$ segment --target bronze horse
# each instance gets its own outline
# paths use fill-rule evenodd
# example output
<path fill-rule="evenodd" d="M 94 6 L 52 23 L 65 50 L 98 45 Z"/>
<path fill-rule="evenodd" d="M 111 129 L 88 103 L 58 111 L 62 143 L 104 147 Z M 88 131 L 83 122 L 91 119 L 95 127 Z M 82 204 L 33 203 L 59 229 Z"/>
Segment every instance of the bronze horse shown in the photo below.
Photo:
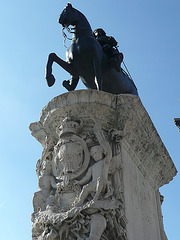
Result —
<path fill-rule="evenodd" d="M 66 62 L 60 58 L 54 53 L 49 54 L 46 69 L 46 78 L 48 86 L 50 87 L 55 83 L 55 79 L 52 73 L 52 66 L 53 62 L 55 62 L 68 72 L 71 76 L 71 81 L 67 80 L 63 81 L 63 85 L 69 92 L 75 89 L 77 85 L 80 78 L 87 88 L 100 90 L 115 94 L 127 93 L 132 94 L 138 95 L 137 89 L 134 83 L 123 70 L 119 72 L 111 65 L 107 56 L 104 52 L 101 46 L 94 36 L 90 25 L 85 16 L 79 11 L 73 8 L 71 4 L 69 3 L 62 12 L 59 18 L 59 22 L 64 28 L 68 28 L 71 24 L 73 27 L 73 32 L 72 41 L 70 46 L 66 52 Z"/>

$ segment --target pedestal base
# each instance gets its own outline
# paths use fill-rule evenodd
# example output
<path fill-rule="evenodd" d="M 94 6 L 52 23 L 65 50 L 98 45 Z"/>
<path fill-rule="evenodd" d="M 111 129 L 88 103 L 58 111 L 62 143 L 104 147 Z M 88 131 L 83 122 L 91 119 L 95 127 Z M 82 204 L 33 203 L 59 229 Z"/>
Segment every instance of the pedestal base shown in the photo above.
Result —
<path fill-rule="evenodd" d="M 41 158 L 37 163 L 36 171 L 38 176 L 39 191 L 34 194 L 33 203 L 34 207 L 32 232 L 33 239 L 49 239 L 53 240 L 66 239 L 71 240 L 80 239 L 103 240 L 107 239 L 138 240 L 166 240 L 162 219 L 159 188 L 173 179 L 177 171 L 151 120 L 138 97 L 133 95 L 114 95 L 104 92 L 92 90 L 82 90 L 63 94 L 51 100 L 41 113 L 40 121 L 31 124 L 30 129 L 34 137 L 41 143 L 44 148 Z"/>

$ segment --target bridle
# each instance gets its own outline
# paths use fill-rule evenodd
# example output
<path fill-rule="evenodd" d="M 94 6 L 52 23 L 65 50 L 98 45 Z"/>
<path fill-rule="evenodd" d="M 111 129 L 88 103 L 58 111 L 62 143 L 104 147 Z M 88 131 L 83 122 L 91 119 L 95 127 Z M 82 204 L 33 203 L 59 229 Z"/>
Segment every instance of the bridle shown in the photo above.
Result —
<path fill-rule="evenodd" d="M 64 38 L 64 45 L 67 49 L 66 43 L 65 45 L 66 41 L 67 40 L 65 39 L 72 40 L 72 38 L 69 38 L 65 32 L 64 31 L 64 30 L 68 30 L 66 31 L 72 34 L 76 33 L 75 29 L 77 28 L 73 27 L 74 28 L 67 27 L 63 27 L 62 30 L 62 34 Z M 86 27 L 83 27 L 85 28 L 81 27 L 80 29 L 86 30 L 90 30 Z"/>
<path fill-rule="evenodd" d="M 67 49 L 67 47 L 65 43 L 66 43 L 66 39 L 71 40 L 73 39 L 71 37 L 70 39 L 64 31 L 65 30 L 67 30 L 70 34 L 71 32 L 71 34 L 76 32 L 72 30 L 76 30 L 74 29 L 76 28 L 64 27 L 62 29 L 62 34 L 64 38 L 64 45 Z"/>

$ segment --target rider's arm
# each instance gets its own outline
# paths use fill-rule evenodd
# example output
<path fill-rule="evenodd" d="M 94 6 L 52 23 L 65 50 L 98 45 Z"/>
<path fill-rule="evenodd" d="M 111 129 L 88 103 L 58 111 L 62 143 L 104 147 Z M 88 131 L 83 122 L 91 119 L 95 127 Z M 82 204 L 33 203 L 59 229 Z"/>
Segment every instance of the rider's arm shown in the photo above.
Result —
<path fill-rule="evenodd" d="M 117 46 L 118 43 L 117 42 L 114 38 L 115 37 L 110 36 L 108 40 L 108 42 L 113 48 L 113 46 Z"/>

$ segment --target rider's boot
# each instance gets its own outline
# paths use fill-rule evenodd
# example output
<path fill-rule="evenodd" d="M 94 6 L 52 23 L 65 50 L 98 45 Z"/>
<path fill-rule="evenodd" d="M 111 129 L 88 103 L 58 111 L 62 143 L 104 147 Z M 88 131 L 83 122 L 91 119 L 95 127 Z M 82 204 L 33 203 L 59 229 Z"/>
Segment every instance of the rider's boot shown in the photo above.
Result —
<path fill-rule="evenodd" d="M 120 63 L 117 59 L 116 57 L 112 57 L 111 59 L 110 57 L 110 62 L 113 67 L 119 72 L 120 72 Z"/>

